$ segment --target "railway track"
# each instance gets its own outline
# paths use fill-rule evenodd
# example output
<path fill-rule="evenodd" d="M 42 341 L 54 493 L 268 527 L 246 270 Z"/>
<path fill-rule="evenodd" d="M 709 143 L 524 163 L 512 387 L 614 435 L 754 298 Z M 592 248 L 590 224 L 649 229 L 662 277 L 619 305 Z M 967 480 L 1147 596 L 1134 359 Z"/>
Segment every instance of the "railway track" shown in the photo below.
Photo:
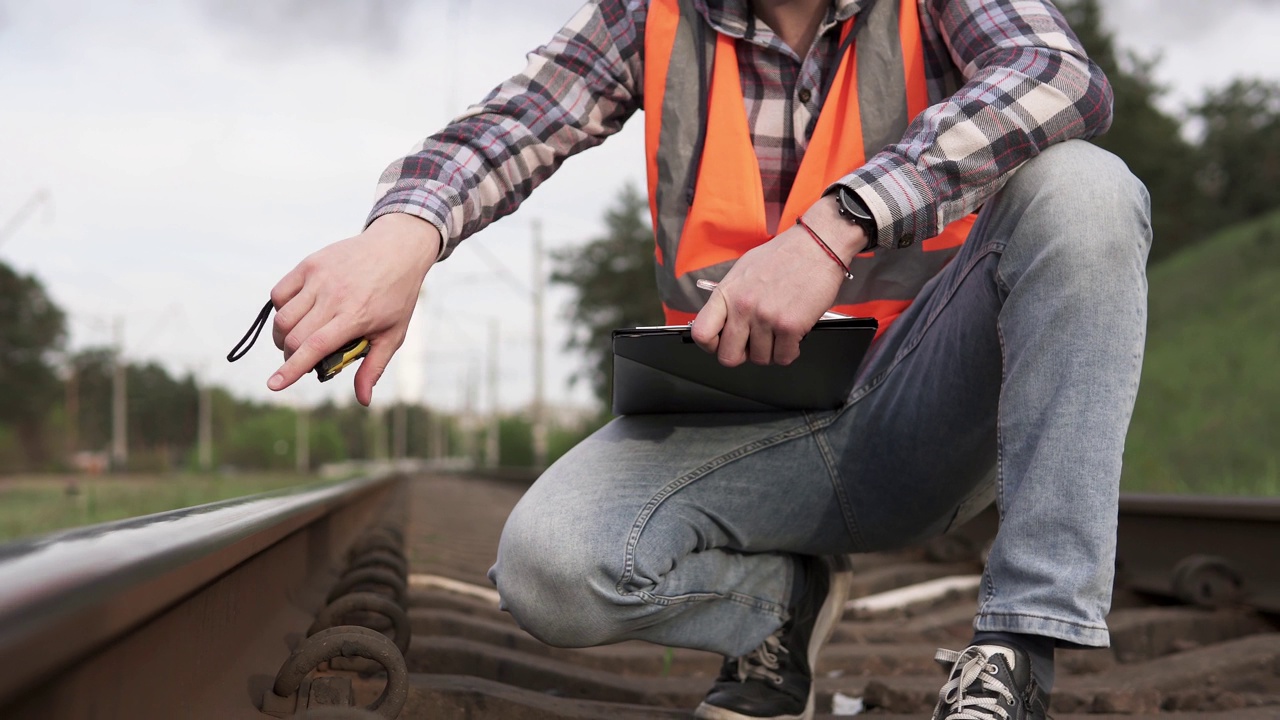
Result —
<path fill-rule="evenodd" d="M 0 652 L 8 661 L 0 675 L 0 718 L 55 720 L 129 718 L 397 717 L 408 720 L 598 718 L 688 718 L 719 667 L 719 658 L 706 653 L 632 643 L 582 650 L 551 649 L 523 633 L 498 607 L 485 577 L 502 523 L 524 489 L 519 481 L 423 475 L 410 479 L 382 476 L 241 500 L 58 534 L 0 548 Z M 1114 647 L 1104 651 L 1060 651 L 1055 718 L 1181 718 L 1254 720 L 1280 718 L 1280 502 L 1130 497 L 1122 499 L 1117 596 L 1110 622 Z M 996 520 L 991 512 L 944 539 L 900 553 L 857 556 L 855 596 L 819 664 L 819 717 L 927 717 L 944 677 L 931 660 L 935 647 L 964 645 L 976 605 L 976 576 Z M 378 712 L 320 707 L 327 702 L 379 703 Z"/>

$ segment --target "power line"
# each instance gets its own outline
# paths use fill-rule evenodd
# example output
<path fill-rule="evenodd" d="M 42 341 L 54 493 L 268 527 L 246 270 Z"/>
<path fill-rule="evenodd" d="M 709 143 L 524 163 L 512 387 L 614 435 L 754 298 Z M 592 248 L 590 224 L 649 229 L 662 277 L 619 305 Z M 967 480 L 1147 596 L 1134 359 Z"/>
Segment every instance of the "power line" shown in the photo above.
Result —
<path fill-rule="evenodd" d="M 0 231 L 0 247 L 13 236 L 39 207 L 44 206 L 45 210 L 45 223 L 52 222 L 53 218 L 53 212 L 52 195 L 49 190 L 42 188 L 34 192 L 27 200 L 10 218 Z"/>

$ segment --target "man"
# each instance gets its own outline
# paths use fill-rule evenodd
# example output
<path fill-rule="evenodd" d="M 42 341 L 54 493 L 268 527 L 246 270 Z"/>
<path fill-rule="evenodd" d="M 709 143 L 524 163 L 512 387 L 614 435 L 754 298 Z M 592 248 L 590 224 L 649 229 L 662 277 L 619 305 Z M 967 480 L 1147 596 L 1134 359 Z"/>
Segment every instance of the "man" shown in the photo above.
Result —
<path fill-rule="evenodd" d="M 669 321 L 693 321 L 693 339 L 727 366 L 792 362 L 803 334 L 829 308 L 878 317 L 882 329 L 845 408 L 833 412 L 620 417 L 574 449 L 539 478 L 509 518 L 491 577 L 516 621 L 551 645 L 584 646 L 634 639 L 720 652 L 726 664 L 696 716 L 714 720 L 813 716 L 813 662 L 839 616 L 848 586 L 847 553 L 894 548 L 946 530 L 996 498 L 1003 522 L 987 564 L 971 646 L 938 653 L 950 670 L 934 718 L 1043 718 L 1052 684 L 1054 646 L 1106 646 L 1121 452 L 1137 387 L 1145 333 L 1145 262 L 1150 236 L 1146 191 L 1117 159 L 1079 140 L 1110 125 L 1111 90 L 1049 0 L 592 0 L 512 79 L 386 172 L 366 231 L 308 257 L 274 289 L 276 343 L 290 356 L 268 386 L 281 390 L 350 337 L 367 336 L 374 347 L 354 379 L 362 403 L 402 340 L 424 273 L 462 240 L 516 207 L 565 157 L 602 141 L 643 107 L 659 286 Z M 693 288 L 699 277 L 720 281 L 709 297 Z"/>

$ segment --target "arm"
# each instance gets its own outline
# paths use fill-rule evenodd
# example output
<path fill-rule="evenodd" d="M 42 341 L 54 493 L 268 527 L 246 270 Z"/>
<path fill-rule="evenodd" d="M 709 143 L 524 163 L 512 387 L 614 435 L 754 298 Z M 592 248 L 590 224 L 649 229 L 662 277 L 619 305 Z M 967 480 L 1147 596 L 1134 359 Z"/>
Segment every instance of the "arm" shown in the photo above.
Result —
<path fill-rule="evenodd" d="M 618 129 L 640 104 L 642 27 L 645 0 L 592 0 L 546 45 L 531 54 L 526 70 L 498 87 L 486 99 L 422 144 L 417 152 L 389 166 L 378 187 L 378 199 L 361 234 L 329 245 L 306 258 L 273 288 L 271 298 L 277 310 L 272 337 L 287 359 L 268 382 L 268 388 L 279 391 L 293 384 L 321 359 L 355 337 L 368 338 L 372 347 L 354 377 L 356 398 L 365 406 L 371 402 L 373 387 L 403 342 L 426 272 L 462 239 L 511 211 L 569 155 L 597 144 Z"/>
<path fill-rule="evenodd" d="M 1059 11 L 1048 2 L 1003 0 L 923 0 L 922 19 L 927 33 L 939 33 L 966 82 L 954 95 L 927 109 L 911 124 L 902 140 L 878 153 L 862 167 L 840 181 L 858 193 L 877 220 L 879 246 L 894 247 L 898 239 L 910 234 L 920 241 L 937 235 L 946 224 L 970 213 L 1001 188 L 1012 172 L 1050 145 L 1069 139 L 1093 137 L 1108 130 L 1112 115 L 1113 93 L 1101 69 L 1091 61 Z"/>
<path fill-rule="evenodd" d="M 429 221 L 446 239 L 440 257 L 446 257 L 462 240 L 511 212 L 570 155 L 599 144 L 618 131 L 641 104 L 644 0 L 594 0 L 583 6 L 549 43 L 531 53 L 525 70 L 497 87 L 489 96 L 419 145 L 412 154 L 391 164 L 382 175 L 368 223 L 388 213 L 406 213 Z"/>

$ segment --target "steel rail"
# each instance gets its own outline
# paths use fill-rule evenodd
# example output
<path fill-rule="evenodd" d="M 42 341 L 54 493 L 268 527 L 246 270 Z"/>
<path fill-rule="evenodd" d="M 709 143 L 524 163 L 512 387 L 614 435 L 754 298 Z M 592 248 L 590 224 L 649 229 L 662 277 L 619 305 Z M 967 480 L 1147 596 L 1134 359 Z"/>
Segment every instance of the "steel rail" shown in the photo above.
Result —
<path fill-rule="evenodd" d="M 270 675 L 288 654 L 284 633 L 302 633 L 323 601 L 324 584 L 332 582 L 339 558 L 356 534 L 387 504 L 397 477 L 388 474 L 319 484 L 61 532 L 0 546 L 0 656 L 6 659 L 0 677 L 0 715 L 7 717 L 250 717 L 250 697 L 261 689 L 246 687 L 248 675 L 227 675 L 234 664 Z M 210 702 L 204 697 L 220 679 L 234 697 Z"/>
<path fill-rule="evenodd" d="M 1121 498 L 1118 532 L 1117 583 L 1132 589 L 1173 598 L 1189 603 L 1215 606 L 1241 604 L 1271 613 L 1280 613 L 1280 498 L 1252 497 L 1126 495 Z"/>
<path fill-rule="evenodd" d="M 1187 602 L 1210 606 L 1243 605 L 1271 613 L 1280 613 L 1280 497 L 1260 497 L 1161 495 L 1120 494 L 1117 530 L 1117 586 Z M 994 539 L 998 525 L 997 509 L 992 505 L 949 535 L 940 551 L 958 556 L 975 556 Z"/>

